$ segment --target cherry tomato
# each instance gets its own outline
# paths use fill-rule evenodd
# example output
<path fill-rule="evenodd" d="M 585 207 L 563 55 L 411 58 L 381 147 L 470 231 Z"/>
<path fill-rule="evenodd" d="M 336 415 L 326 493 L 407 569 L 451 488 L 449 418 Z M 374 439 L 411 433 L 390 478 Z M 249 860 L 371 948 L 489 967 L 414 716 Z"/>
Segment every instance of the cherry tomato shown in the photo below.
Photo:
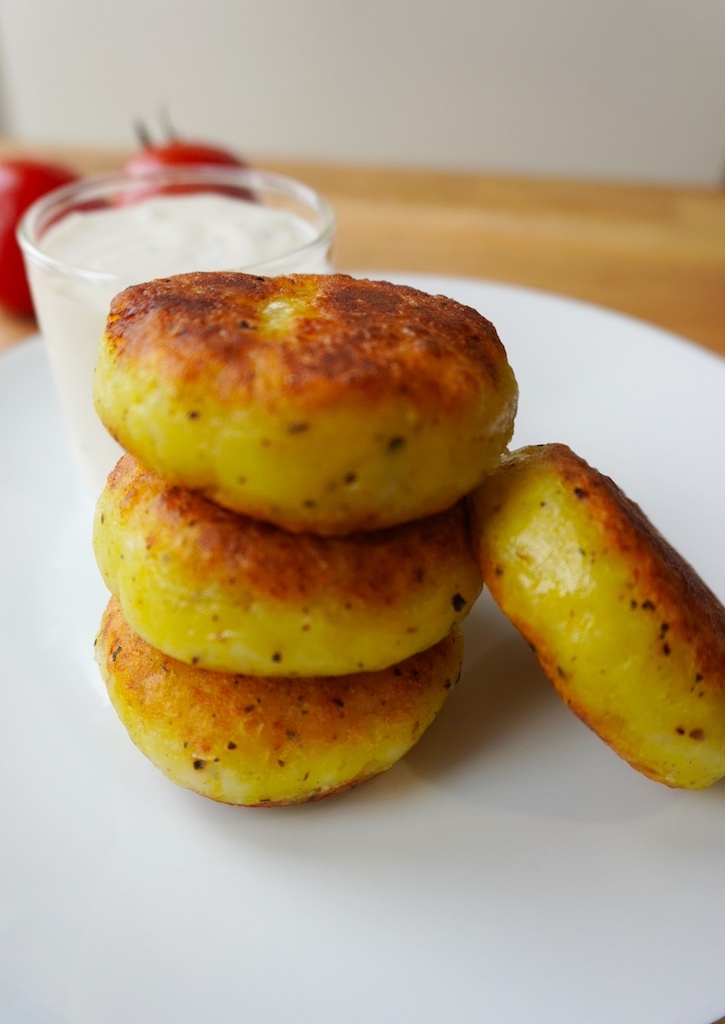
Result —
<path fill-rule="evenodd" d="M 17 159 L 0 161 L 0 306 L 10 312 L 26 315 L 33 314 L 33 306 L 26 277 L 22 254 L 16 239 L 16 226 L 27 208 L 37 199 L 56 188 L 76 180 L 78 176 L 68 169 L 60 166 L 30 160 Z"/>
<path fill-rule="evenodd" d="M 145 174 L 176 165 L 206 165 L 247 167 L 247 162 L 228 150 L 208 144 L 173 138 L 160 144 L 145 143 L 142 149 L 127 159 L 123 165 L 123 171 L 132 174 Z"/>
<path fill-rule="evenodd" d="M 185 141 L 173 136 L 160 143 L 153 143 L 142 128 L 139 133 L 143 148 L 126 160 L 121 167 L 123 171 L 133 177 L 149 175 L 171 169 L 189 167 L 228 168 L 245 168 L 249 166 L 245 160 L 227 149 L 195 141 Z M 175 184 L 160 186 L 145 184 L 125 190 L 115 201 L 122 206 L 156 194 L 185 193 L 197 191 L 198 186 Z M 256 198 L 247 187 L 232 185 L 216 185 L 212 191 L 251 201 Z"/>

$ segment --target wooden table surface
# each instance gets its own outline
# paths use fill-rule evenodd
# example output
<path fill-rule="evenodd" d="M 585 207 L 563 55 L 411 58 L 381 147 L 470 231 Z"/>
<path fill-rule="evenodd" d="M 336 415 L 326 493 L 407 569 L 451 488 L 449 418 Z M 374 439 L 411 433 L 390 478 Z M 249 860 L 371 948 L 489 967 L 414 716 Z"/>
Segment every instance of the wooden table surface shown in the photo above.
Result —
<path fill-rule="evenodd" d="M 593 302 L 655 323 L 725 356 L 725 190 L 523 178 L 385 168 L 274 161 L 256 158 L 254 164 L 295 176 L 325 194 L 338 214 L 337 265 L 342 269 L 372 268 L 448 274 L 515 283 Z M 21 154 L 63 161 L 84 174 L 117 168 L 123 152 L 29 145 L 0 140 L 0 158 Z M 32 321 L 0 314 L 0 351 L 20 341 L 36 329 Z"/>

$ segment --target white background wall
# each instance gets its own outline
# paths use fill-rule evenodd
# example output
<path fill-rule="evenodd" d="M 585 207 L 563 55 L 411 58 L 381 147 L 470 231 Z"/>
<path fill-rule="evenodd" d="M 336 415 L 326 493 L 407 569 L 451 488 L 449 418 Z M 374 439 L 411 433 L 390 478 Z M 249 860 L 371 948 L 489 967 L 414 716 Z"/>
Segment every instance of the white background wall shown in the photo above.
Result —
<path fill-rule="evenodd" d="M 2 0 L 0 7 L 0 97 L 4 131 L 23 139 L 129 145 L 137 118 L 153 123 L 164 104 L 180 130 L 271 157 L 319 158 L 509 172 L 720 185 L 725 171 L 725 0 L 301 0 Z"/>

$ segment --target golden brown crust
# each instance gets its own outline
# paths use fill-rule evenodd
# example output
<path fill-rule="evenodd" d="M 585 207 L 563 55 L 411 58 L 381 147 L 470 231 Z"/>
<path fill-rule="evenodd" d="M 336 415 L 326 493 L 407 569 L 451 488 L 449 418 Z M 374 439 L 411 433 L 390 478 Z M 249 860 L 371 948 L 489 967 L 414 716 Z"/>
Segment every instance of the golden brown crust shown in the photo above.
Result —
<path fill-rule="evenodd" d="M 273 404 L 280 391 L 304 398 L 311 408 L 337 399 L 341 391 L 372 402 L 381 395 L 400 394 L 448 412 L 465 395 L 479 393 L 483 379 L 489 387 L 498 387 L 501 364 L 507 358 L 493 325 L 472 309 L 450 299 L 386 282 L 355 279 L 346 275 L 297 275 L 269 278 L 229 272 L 186 274 L 132 286 L 113 299 L 106 332 L 118 360 L 153 360 L 159 371 L 183 387 L 203 374 L 222 400 L 243 395 Z M 283 303 L 278 324 L 268 316 L 269 303 Z"/>
<path fill-rule="evenodd" d="M 341 792 L 391 767 L 420 737 L 435 716 L 458 679 L 462 655 L 462 638 L 457 629 L 433 648 L 382 672 L 333 677 L 278 679 L 210 672 L 169 659 L 139 638 L 127 624 L 114 598 L 105 611 L 96 643 L 96 656 L 115 708 L 135 744 L 173 781 L 221 802 L 267 806 L 302 802 Z"/>

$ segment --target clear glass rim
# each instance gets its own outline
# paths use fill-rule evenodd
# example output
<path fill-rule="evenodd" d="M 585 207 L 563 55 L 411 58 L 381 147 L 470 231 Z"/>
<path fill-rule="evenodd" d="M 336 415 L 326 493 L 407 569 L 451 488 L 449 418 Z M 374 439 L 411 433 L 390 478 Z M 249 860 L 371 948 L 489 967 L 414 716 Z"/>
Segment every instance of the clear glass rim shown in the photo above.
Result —
<path fill-rule="evenodd" d="M 103 198 L 122 188 L 129 189 L 159 188 L 165 185 L 198 186 L 199 193 L 220 186 L 247 188 L 253 192 L 294 199 L 313 211 L 321 223 L 315 236 L 303 245 L 262 263 L 236 268 L 243 272 L 256 272 L 263 267 L 273 271 L 275 266 L 331 246 L 336 228 L 336 216 L 329 202 L 311 187 L 299 181 L 277 173 L 253 168 L 199 166 L 175 166 L 147 173 L 131 175 L 121 172 L 90 175 L 55 189 L 35 201 L 25 212 L 17 226 L 16 237 L 26 259 L 45 270 L 90 282 L 123 283 L 126 276 L 112 272 L 95 270 L 58 259 L 43 251 L 40 236 L 54 215 L 61 216 L 82 204 Z"/>

